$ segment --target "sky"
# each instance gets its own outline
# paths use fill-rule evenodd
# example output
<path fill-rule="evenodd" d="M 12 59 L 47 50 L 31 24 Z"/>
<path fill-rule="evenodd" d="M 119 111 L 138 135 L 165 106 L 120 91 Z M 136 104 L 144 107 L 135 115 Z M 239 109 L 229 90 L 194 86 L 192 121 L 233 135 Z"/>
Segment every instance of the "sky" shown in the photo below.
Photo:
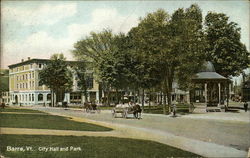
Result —
<path fill-rule="evenodd" d="M 97 32 L 107 28 L 113 30 L 114 34 L 121 32 L 126 33 L 133 27 L 137 26 L 140 17 L 144 17 L 148 13 L 153 12 L 160 8 L 171 14 L 179 8 L 188 8 L 191 4 L 195 3 L 199 5 L 202 11 L 204 18 L 209 11 L 220 13 L 224 13 L 231 18 L 228 20 L 238 23 L 241 30 L 241 40 L 247 47 L 249 52 L 249 13 L 250 4 L 247 0 L 229 1 L 221 1 L 217 0 L 213 1 L 184 1 L 178 0 L 180 1 L 1 1 L 1 68 L 8 68 L 8 65 L 14 64 L 20 62 L 22 58 L 26 61 L 28 57 L 35 58 L 41 58 L 48 59 L 53 53 L 63 53 L 67 58 L 67 60 L 75 60 L 71 54 L 71 50 L 73 50 L 74 43 L 88 36 L 91 31 Z"/>

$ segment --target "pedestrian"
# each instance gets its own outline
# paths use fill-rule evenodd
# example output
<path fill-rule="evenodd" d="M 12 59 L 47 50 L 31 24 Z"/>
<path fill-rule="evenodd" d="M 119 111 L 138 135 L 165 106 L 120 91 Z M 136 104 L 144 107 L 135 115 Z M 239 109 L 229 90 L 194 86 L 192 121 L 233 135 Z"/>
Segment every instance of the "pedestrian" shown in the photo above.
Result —
<path fill-rule="evenodd" d="M 5 103 L 3 101 L 1 105 L 4 110 L 5 107 Z"/>
<path fill-rule="evenodd" d="M 177 116 L 176 115 L 176 101 L 174 101 L 173 104 L 173 117 Z"/>
<path fill-rule="evenodd" d="M 247 112 L 248 108 L 248 104 L 245 100 L 244 107 L 245 112 Z"/>

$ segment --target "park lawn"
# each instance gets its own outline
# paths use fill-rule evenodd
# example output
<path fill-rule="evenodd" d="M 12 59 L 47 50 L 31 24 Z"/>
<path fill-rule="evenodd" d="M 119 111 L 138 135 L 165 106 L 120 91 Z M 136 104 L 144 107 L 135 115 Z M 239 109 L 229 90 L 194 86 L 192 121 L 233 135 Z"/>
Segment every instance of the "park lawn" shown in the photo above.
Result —
<path fill-rule="evenodd" d="M 37 115 L 39 114 L 13 114 L 1 113 L 0 118 L 0 127 L 22 128 L 26 128 L 47 129 L 67 130 L 86 131 L 108 131 L 112 130 L 112 129 L 92 124 L 89 123 L 77 122 L 69 120 L 65 117 L 53 115 L 45 114 Z"/>
<path fill-rule="evenodd" d="M 143 158 L 153 158 L 176 157 L 201 157 L 201 156 L 176 148 L 163 144 L 151 141 L 132 139 L 109 137 L 100 137 L 78 136 L 52 136 L 30 135 L 0 135 L 1 146 L 0 150 L 3 155 L 7 157 L 18 158 L 22 157 L 23 158 L 62 158 L 91 158 Z M 17 152 L 7 151 L 7 146 L 18 147 L 32 147 L 32 151 L 21 151 Z M 55 147 L 64 148 L 67 150 L 67 146 L 69 151 L 47 151 L 49 152 L 42 151 L 38 151 L 39 147 Z M 76 151 L 70 151 L 74 146 Z M 56 150 L 58 148 L 53 148 Z"/>
<path fill-rule="evenodd" d="M 28 113 L 44 113 L 44 112 L 37 110 L 28 109 L 18 108 L 6 107 L 3 109 L 4 108 L 0 108 L 0 112 L 13 112 Z"/>
<path fill-rule="evenodd" d="M 148 107 L 150 106 L 145 106 L 144 109 L 144 113 L 159 114 L 163 114 L 163 106 L 161 105 L 157 105 L 159 106 L 152 106 Z M 188 105 L 182 104 L 177 104 L 177 115 L 178 113 L 180 114 L 184 114 L 189 113 L 189 109 Z M 168 106 L 165 107 L 168 108 Z"/>

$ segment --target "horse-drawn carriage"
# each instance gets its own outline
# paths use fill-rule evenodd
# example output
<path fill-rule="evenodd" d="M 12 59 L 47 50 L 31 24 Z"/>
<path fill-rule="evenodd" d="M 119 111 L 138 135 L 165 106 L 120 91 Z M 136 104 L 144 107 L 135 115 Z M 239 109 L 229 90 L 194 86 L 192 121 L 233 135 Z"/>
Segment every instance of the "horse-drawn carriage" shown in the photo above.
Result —
<path fill-rule="evenodd" d="M 98 104 L 93 103 L 85 102 L 83 107 L 85 110 L 85 112 L 90 113 L 96 113 L 94 112 L 100 113 L 100 110 L 98 106 L 96 105 Z"/>
<path fill-rule="evenodd" d="M 117 116 L 117 114 L 121 114 L 121 117 L 124 118 L 128 118 L 128 115 L 133 114 L 134 117 L 138 119 L 142 118 L 141 117 L 141 110 L 140 105 L 136 104 L 133 106 L 129 104 L 117 104 L 115 108 L 112 109 L 112 115 L 115 119 Z"/>

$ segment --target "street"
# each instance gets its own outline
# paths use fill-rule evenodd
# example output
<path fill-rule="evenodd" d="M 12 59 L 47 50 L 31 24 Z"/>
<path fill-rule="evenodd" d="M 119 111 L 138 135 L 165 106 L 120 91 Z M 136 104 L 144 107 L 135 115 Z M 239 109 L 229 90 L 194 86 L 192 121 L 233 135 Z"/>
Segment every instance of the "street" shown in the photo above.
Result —
<path fill-rule="evenodd" d="M 239 156 L 246 155 L 250 144 L 250 139 L 249 112 L 246 113 L 242 111 L 239 113 L 223 113 L 225 112 L 218 113 L 196 114 L 182 115 L 178 115 L 178 117 L 174 117 L 154 114 L 142 114 L 142 120 L 133 119 L 132 114 L 130 119 L 118 118 L 112 118 L 110 110 L 103 110 L 100 114 L 94 113 L 86 113 L 79 109 L 66 110 L 62 108 L 36 107 L 31 107 L 34 109 L 43 111 L 55 114 L 73 117 L 85 118 L 99 122 L 107 123 L 126 128 L 129 128 L 140 131 L 145 131 L 159 136 L 162 135 L 162 139 L 166 135 L 166 144 L 172 145 L 184 149 L 188 150 L 192 150 L 197 153 L 197 150 L 204 150 L 200 154 L 204 152 L 206 156 L 228 156 L 233 153 L 235 153 L 235 156 Z M 217 155 L 209 155 L 206 150 L 210 147 L 216 153 L 215 151 L 218 150 Z M 180 140 L 185 140 L 185 142 L 178 143 L 177 138 Z M 219 151 L 221 147 L 225 147 L 221 153 Z M 193 141 L 199 144 L 200 143 L 201 145 L 195 145 Z M 203 149 L 202 145 L 206 146 L 207 149 Z M 226 155 L 219 155 L 224 153 Z M 168 141 L 172 139 L 172 142 Z"/>

